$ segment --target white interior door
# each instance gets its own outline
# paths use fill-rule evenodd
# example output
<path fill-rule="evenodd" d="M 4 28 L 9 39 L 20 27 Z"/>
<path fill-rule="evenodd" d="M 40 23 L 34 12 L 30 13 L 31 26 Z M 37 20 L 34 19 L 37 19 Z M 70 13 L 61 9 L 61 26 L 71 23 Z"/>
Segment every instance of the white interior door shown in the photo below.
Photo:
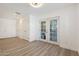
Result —
<path fill-rule="evenodd" d="M 17 36 L 23 39 L 27 39 L 27 28 L 28 22 L 27 24 L 28 21 L 25 17 L 20 15 L 19 17 L 18 15 L 17 22 Z"/>

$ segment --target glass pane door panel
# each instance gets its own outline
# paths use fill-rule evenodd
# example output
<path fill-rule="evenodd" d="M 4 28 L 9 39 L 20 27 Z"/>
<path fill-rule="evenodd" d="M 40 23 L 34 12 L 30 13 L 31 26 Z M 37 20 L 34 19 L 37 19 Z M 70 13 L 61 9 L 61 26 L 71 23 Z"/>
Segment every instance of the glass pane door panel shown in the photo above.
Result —
<path fill-rule="evenodd" d="M 41 39 L 46 39 L 46 21 L 42 21 L 41 24 Z"/>
<path fill-rule="evenodd" d="M 55 19 L 56 20 L 51 20 L 50 23 L 50 40 L 53 41 L 57 42 L 57 20 Z"/>

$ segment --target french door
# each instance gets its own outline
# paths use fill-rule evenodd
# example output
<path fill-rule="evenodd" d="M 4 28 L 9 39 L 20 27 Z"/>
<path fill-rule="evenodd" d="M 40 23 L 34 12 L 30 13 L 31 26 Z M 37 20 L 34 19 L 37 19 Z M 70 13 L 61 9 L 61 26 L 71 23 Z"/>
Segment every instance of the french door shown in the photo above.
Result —
<path fill-rule="evenodd" d="M 50 21 L 50 29 L 49 27 L 50 33 L 49 31 L 50 35 L 49 33 L 50 38 L 50 42 L 51 41 L 57 42 L 57 21 L 58 20 L 54 19 Z"/>
<path fill-rule="evenodd" d="M 58 17 L 53 17 L 45 19 L 45 21 L 41 21 L 41 40 L 49 42 L 57 43 L 58 41 L 58 37 L 57 39 L 58 35 Z"/>
<path fill-rule="evenodd" d="M 41 39 L 46 40 L 47 39 L 46 36 L 46 21 L 41 21 Z"/>

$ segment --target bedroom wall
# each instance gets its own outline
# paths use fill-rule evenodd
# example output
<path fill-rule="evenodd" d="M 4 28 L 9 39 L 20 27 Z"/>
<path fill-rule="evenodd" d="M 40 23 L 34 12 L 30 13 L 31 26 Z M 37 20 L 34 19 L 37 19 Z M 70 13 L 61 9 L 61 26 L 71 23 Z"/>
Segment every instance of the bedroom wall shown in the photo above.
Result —
<path fill-rule="evenodd" d="M 39 27 L 39 21 L 37 17 L 33 15 L 30 15 L 29 20 L 29 41 L 39 40 L 40 36 L 40 33 L 39 30 L 40 32 Z"/>
<path fill-rule="evenodd" d="M 0 18 L 0 38 L 5 38 L 12 37 L 16 37 L 16 20 L 12 19 L 2 18 Z"/>
<path fill-rule="evenodd" d="M 0 5 L 0 38 L 5 38 L 12 37 L 16 37 L 16 18 L 14 17 L 16 17 L 13 12 L 12 14 L 9 9 L 10 8 L 5 7 Z"/>
<path fill-rule="evenodd" d="M 78 48 L 78 53 L 79 51 L 79 4 L 77 4 L 77 26 L 76 24 L 77 28 L 77 32 L 78 30 L 77 35 L 78 33 L 77 38 L 78 38 L 77 42 Z"/>

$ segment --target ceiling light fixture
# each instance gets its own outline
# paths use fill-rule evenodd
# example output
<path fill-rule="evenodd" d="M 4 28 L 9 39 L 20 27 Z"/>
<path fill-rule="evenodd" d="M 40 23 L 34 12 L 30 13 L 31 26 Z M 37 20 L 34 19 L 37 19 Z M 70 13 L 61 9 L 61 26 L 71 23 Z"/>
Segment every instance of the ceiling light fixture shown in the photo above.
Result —
<path fill-rule="evenodd" d="M 42 6 L 44 4 L 40 3 L 31 3 L 30 5 L 35 8 L 38 8 Z"/>

